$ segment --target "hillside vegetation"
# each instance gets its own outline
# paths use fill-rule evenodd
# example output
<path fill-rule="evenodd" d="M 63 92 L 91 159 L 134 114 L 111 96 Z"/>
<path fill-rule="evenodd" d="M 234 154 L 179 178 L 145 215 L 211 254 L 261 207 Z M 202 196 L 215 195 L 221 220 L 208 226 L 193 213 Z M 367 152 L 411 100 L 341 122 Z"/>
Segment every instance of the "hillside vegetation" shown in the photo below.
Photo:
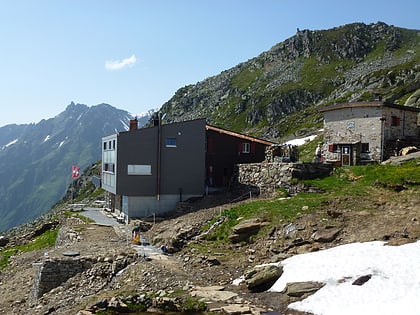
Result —
<path fill-rule="evenodd" d="M 322 127 L 322 116 L 317 109 L 331 104 L 352 101 L 370 101 L 380 94 L 387 101 L 403 105 L 420 107 L 419 76 L 420 60 L 419 53 L 420 41 L 419 30 L 404 29 L 378 22 L 370 25 L 356 23 L 322 31 L 298 30 L 296 35 L 274 46 L 270 50 L 219 74 L 192 85 L 180 88 L 171 99 L 162 106 L 161 111 L 166 113 L 166 122 L 179 121 L 196 118 L 207 118 L 208 122 L 215 125 L 240 132 L 245 132 L 279 142 L 291 138 L 312 132 Z"/>

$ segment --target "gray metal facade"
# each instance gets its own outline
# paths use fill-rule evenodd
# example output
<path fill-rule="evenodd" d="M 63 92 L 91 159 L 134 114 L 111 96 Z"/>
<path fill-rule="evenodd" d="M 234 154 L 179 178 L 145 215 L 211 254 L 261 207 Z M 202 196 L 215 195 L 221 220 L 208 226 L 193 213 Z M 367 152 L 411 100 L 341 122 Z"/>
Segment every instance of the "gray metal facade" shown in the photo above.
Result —
<path fill-rule="evenodd" d="M 115 178 L 115 186 L 103 185 L 102 188 L 122 198 L 114 198 L 121 201 L 115 203 L 115 209 L 120 210 L 128 217 L 145 217 L 164 213 L 173 210 L 178 202 L 196 196 L 203 196 L 205 192 L 206 126 L 205 118 L 184 122 L 158 125 L 153 127 L 138 129 L 120 133 L 112 137 L 104 137 L 104 141 L 116 138 L 115 155 L 115 169 L 113 174 Z M 103 178 L 112 176 L 112 172 L 103 170 Z M 109 153 L 103 151 L 103 155 Z"/>

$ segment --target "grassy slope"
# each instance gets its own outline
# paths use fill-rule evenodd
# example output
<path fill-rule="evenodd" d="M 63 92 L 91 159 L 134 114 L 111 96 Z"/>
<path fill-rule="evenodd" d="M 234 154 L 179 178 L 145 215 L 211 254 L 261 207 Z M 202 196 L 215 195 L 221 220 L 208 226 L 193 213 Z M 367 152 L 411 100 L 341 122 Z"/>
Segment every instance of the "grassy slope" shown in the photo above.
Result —
<path fill-rule="evenodd" d="M 239 218 L 243 219 L 258 218 L 265 220 L 271 224 L 259 234 L 263 238 L 267 232 L 280 222 L 292 221 L 299 215 L 320 210 L 330 203 L 344 200 L 348 207 L 358 211 L 366 210 L 370 212 L 369 203 L 360 203 L 359 200 L 374 200 L 377 193 L 377 189 L 386 190 L 404 186 L 416 194 L 420 194 L 420 159 L 403 164 L 402 166 L 385 165 L 357 166 L 336 169 L 333 175 L 327 178 L 308 181 L 303 181 L 307 185 L 317 187 L 325 191 L 325 193 L 300 193 L 289 199 L 278 198 L 285 194 L 281 190 L 275 198 L 255 201 L 247 203 L 229 209 L 220 215 L 227 218 L 223 224 L 208 234 L 206 246 L 216 246 L 229 244 L 228 238 L 233 226 L 237 224 Z M 205 227 L 209 227 L 220 218 L 216 218 Z"/>

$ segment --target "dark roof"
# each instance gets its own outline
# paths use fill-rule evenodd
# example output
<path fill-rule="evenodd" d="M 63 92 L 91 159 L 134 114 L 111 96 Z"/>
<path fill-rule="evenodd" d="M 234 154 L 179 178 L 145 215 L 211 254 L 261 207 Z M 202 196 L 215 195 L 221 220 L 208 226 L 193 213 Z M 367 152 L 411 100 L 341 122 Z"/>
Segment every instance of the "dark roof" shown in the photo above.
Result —
<path fill-rule="evenodd" d="M 260 139 L 242 134 L 224 129 L 217 127 L 209 125 L 206 125 L 206 130 L 210 130 L 218 132 L 224 134 L 232 136 L 254 142 L 260 143 L 266 145 L 271 145 L 275 143 L 261 139 Z"/>
<path fill-rule="evenodd" d="M 403 110 L 416 112 L 420 112 L 420 108 L 418 108 L 406 106 L 390 103 L 388 103 L 380 101 L 373 101 L 371 102 L 353 102 L 337 104 L 325 107 L 320 109 L 320 112 L 332 111 L 334 110 L 346 108 L 367 107 L 388 107 L 395 108 Z"/>

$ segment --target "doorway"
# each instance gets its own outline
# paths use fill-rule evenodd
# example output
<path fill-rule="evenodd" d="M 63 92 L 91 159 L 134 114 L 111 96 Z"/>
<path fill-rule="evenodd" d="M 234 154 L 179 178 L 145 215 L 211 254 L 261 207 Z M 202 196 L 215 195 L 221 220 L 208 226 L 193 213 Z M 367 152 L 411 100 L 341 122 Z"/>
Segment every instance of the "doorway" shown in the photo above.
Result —
<path fill-rule="evenodd" d="M 342 146 L 341 151 L 341 165 L 344 166 L 350 166 L 351 158 L 351 147 L 347 145 L 346 146 Z"/>

